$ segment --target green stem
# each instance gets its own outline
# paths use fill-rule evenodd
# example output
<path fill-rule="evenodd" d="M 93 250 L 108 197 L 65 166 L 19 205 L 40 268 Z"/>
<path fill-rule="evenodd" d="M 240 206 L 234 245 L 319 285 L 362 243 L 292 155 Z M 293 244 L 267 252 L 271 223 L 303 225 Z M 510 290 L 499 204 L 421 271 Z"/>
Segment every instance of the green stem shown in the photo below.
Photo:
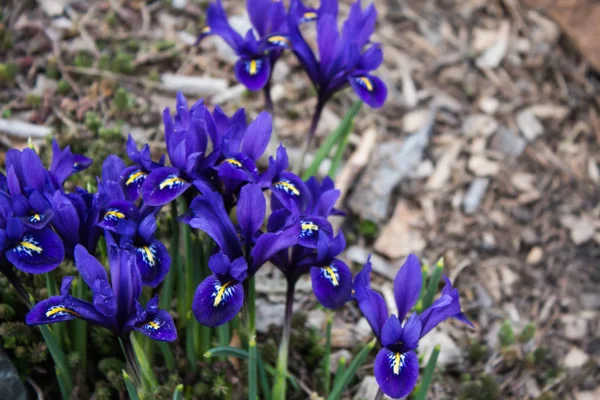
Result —
<path fill-rule="evenodd" d="M 171 303 L 176 274 L 177 274 L 177 270 L 179 255 L 179 228 L 177 220 L 177 216 L 178 214 L 176 201 L 171 201 L 171 208 L 170 228 L 171 238 L 170 253 L 171 259 L 171 268 L 165 279 L 160 299 L 160 308 L 168 311 L 171 307 Z"/>
<path fill-rule="evenodd" d="M 285 311 L 282 338 L 280 343 L 275 377 L 272 395 L 272 400 L 286 400 L 286 387 L 288 371 L 288 361 L 291 327 L 293 308 L 295 281 L 289 281 L 287 287 Z"/>
<path fill-rule="evenodd" d="M 141 389 L 142 381 L 142 377 L 140 369 L 130 336 L 128 336 L 120 340 L 122 347 L 126 360 L 127 365 L 133 376 L 133 381 L 137 390 Z"/>
<path fill-rule="evenodd" d="M 85 376 L 87 361 L 87 323 L 82 319 L 75 319 L 75 330 L 76 334 L 75 341 L 75 347 L 77 352 L 81 359 L 80 366 L 81 370 L 79 372 Z M 76 288 L 77 298 L 82 300 L 86 300 L 86 295 L 85 284 L 83 279 L 79 278 L 77 284 Z"/>
<path fill-rule="evenodd" d="M 333 311 L 332 313 L 329 309 L 327 313 L 326 330 L 326 340 L 325 353 L 323 362 L 324 378 L 324 393 L 326 397 L 329 394 L 331 385 L 330 367 L 331 345 L 331 338 L 333 315 Z"/>
<path fill-rule="evenodd" d="M 253 276 L 248 282 L 248 300 L 247 304 L 248 320 L 247 322 L 248 326 L 248 333 L 249 337 L 248 344 L 249 349 L 248 351 L 249 355 L 248 364 L 248 385 L 249 391 L 248 400 L 257 400 L 257 392 L 258 378 L 257 369 L 258 357 L 256 343 L 256 327 L 255 323 L 256 317 L 256 304 L 255 299 L 256 295 L 255 288 L 255 279 Z"/>

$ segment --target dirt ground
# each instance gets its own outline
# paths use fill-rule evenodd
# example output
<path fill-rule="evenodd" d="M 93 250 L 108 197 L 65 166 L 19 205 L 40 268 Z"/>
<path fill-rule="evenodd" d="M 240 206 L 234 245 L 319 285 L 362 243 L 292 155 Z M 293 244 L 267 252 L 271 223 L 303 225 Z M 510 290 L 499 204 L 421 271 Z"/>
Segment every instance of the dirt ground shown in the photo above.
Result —
<path fill-rule="evenodd" d="M 600 399 L 600 313 L 600 189 L 600 103 L 595 44 L 599 32 L 586 31 L 588 43 L 581 43 L 583 19 L 600 11 L 597 1 L 581 1 L 585 6 L 568 19 L 555 2 L 506 0 L 375 0 L 380 17 L 373 40 L 382 43 L 384 63 L 377 73 L 389 85 L 388 101 L 381 110 L 362 109 L 350 140 L 350 147 L 336 180 L 344 195 L 339 206 L 349 212 L 340 224 L 351 241 L 344 257 L 358 269 L 370 251 L 375 255 L 376 287 L 389 294 L 394 273 L 408 253 L 415 252 L 432 264 L 443 255 L 447 273 L 464 296 L 463 306 L 478 328 L 473 331 L 451 322 L 443 324 L 421 350 L 441 341 L 443 357 L 429 399 Z M 184 87 L 189 99 L 205 98 L 210 104 L 220 104 L 229 112 L 243 105 L 254 115 L 262 110 L 261 95 L 247 92 L 234 80 L 232 55 L 219 40 L 209 40 L 196 47 L 192 45 L 203 24 L 204 1 L 172 1 L 182 9 L 161 1 L 88 1 L 44 0 L 40 6 L 29 0 L 4 8 L 0 32 L 0 117 L 50 127 L 64 140 L 89 149 L 88 155 L 98 159 L 88 141 L 98 137 L 109 142 L 130 133 L 140 142 L 150 142 L 156 154 L 162 153 L 160 111 L 166 106 L 173 107 L 175 90 Z M 291 55 L 274 72 L 275 130 L 293 156 L 298 153 L 309 124 L 313 102 L 307 78 Z M 337 355 L 352 349 L 366 337 L 365 326 L 352 307 L 340 314 L 334 337 Z M 320 140 L 337 125 L 355 96 L 347 90 L 328 105 L 317 134 Z M 36 144 L 44 144 L 44 134 L 25 127 L 0 136 L 2 148 L 23 147 L 30 135 Z M 237 28 L 248 26 L 242 3 L 223 1 Z M 269 305 L 279 299 L 275 285 L 265 285 L 263 321 L 268 321 Z M 320 328 L 323 317 L 313 309 L 306 322 Z M 308 311 L 316 302 L 301 294 L 298 307 Z M 351 392 L 367 393 L 373 381 L 366 378 Z M 310 388 L 310 371 L 295 370 L 299 378 Z M 367 366 L 361 370 L 361 379 L 373 371 Z M 193 81 L 178 82 L 181 76 L 194 76 Z M 342 1 L 341 12 L 347 13 L 349 1 Z"/>

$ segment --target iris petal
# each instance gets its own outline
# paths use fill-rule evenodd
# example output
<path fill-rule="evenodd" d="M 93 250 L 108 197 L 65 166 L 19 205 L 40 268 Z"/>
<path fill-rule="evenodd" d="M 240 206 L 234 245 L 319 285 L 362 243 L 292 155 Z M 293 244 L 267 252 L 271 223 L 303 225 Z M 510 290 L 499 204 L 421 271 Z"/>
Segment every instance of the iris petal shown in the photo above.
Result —
<path fill-rule="evenodd" d="M 138 324 L 134 329 L 155 340 L 164 341 L 168 342 L 173 341 L 177 338 L 177 332 L 171 315 L 166 310 L 159 310 L 156 314 L 149 318 L 141 324 Z"/>
<path fill-rule="evenodd" d="M 48 272 L 58 267 L 64 257 L 64 246 L 60 238 L 56 233 L 49 229 L 42 229 L 44 230 L 32 231 L 24 234 L 14 246 L 6 251 L 7 260 L 18 269 L 30 273 L 43 273 Z"/>
<path fill-rule="evenodd" d="M 168 251 L 162 242 L 157 240 L 150 243 L 136 248 L 136 263 L 140 271 L 143 284 L 155 288 L 160 284 L 170 269 L 171 261 Z"/>
<path fill-rule="evenodd" d="M 240 310 L 242 306 L 244 296 L 242 284 L 235 281 L 222 282 L 214 275 L 209 275 L 197 288 L 192 305 L 192 309 L 197 320 L 203 325 L 212 327 L 221 325 L 232 319 Z"/>
<path fill-rule="evenodd" d="M 311 278 L 313 290 L 317 298 L 324 307 L 332 309 L 341 307 L 351 298 L 352 286 L 352 273 L 346 264 L 339 260 L 334 260 L 330 265 L 321 267 L 315 267 L 311 268 Z"/>
<path fill-rule="evenodd" d="M 148 174 L 137 166 L 131 166 L 124 170 L 122 179 L 126 196 L 130 200 L 136 200 L 139 196 L 141 187 L 145 180 Z"/>
<path fill-rule="evenodd" d="M 267 82 L 270 76 L 271 68 L 270 62 L 268 56 L 261 56 L 263 57 L 251 58 L 241 58 L 235 63 L 234 70 L 237 79 L 249 89 L 252 90 L 260 90 Z"/>
<path fill-rule="evenodd" d="M 142 197 L 145 203 L 150 206 L 160 206 L 168 203 L 187 190 L 192 185 L 181 177 L 177 169 L 168 167 L 165 167 L 154 170 L 147 176 L 145 181 L 142 185 L 141 190 Z"/>
<path fill-rule="evenodd" d="M 382 391 L 387 395 L 393 398 L 401 398 L 409 394 L 415 386 L 418 378 L 419 368 L 417 355 L 412 351 L 401 353 L 391 351 L 384 347 L 379 352 L 376 357 L 374 365 L 374 371 L 376 380 Z"/>
<path fill-rule="evenodd" d="M 383 105 L 387 97 L 387 87 L 380 78 L 370 75 L 362 75 L 360 76 L 350 76 L 348 79 L 350 84 L 358 96 L 362 100 L 370 106 L 377 109 Z"/>

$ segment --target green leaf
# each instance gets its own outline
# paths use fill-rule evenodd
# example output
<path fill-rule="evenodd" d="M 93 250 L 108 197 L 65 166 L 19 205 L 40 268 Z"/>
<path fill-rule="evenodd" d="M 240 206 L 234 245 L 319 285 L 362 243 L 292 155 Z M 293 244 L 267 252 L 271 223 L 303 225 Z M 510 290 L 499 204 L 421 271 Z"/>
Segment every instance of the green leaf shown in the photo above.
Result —
<path fill-rule="evenodd" d="M 134 334 L 130 336 L 130 337 L 137 360 L 140 367 L 144 384 L 149 391 L 150 392 L 154 391 L 158 386 L 158 382 L 146 355 L 139 343 L 136 339 Z"/>
<path fill-rule="evenodd" d="M 430 307 L 437 292 L 440 280 L 441 279 L 444 266 L 444 261 L 442 257 L 436 264 L 428 283 L 427 290 L 422 300 L 422 309 L 424 310 Z"/>
<path fill-rule="evenodd" d="M 331 347 L 331 336 L 333 316 L 333 312 L 328 311 L 327 315 L 326 328 L 326 337 L 325 354 L 323 359 L 324 381 L 324 393 L 326 397 L 328 395 L 331 387 L 330 365 Z"/>
<path fill-rule="evenodd" d="M 209 358 L 222 356 L 220 357 L 230 357 L 230 356 L 242 359 L 247 359 L 249 355 L 248 356 L 248 351 L 243 349 L 229 346 L 217 347 L 210 349 L 206 352 L 205 351 L 204 357 Z"/>
<path fill-rule="evenodd" d="M 178 384 L 180 385 L 177 385 L 174 391 L 172 399 L 175 400 L 183 400 L 183 390 L 184 386 L 182 384 Z"/>
<path fill-rule="evenodd" d="M 351 382 L 355 375 L 359 367 L 363 364 L 371 350 L 373 349 L 377 342 L 377 340 L 373 339 L 360 351 L 350 364 L 333 388 L 330 394 L 327 399 L 330 400 L 338 400 L 341 396 L 343 392 L 347 385 Z"/>
<path fill-rule="evenodd" d="M 433 375 L 437 361 L 440 351 L 440 345 L 434 347 L 434 349 L 429 359 L 423 374 L 421 380 L 417 393 L 415 395 L 414 400 L 425 400 L 430 385 L 433 378 Z"/>
<path fill-rule="evenodd" d="M 68 367 L 66 360 L 66 357 L 62 349 L 58 343 L 54 334 L 50 331 L 48 327 L 44 325 L 40 325 L 39 327 L 55 365 L 57 380 L 59 381 L 59 385 L 63 399 L 68 400 L 72 391 L 73 387 L 71 376 L 71 372 Z"/>
<path fill-rule="evenodd" d="M 125 383 L 127 391 L 129 395 L 130 400 L 139 400 L 138 392 L 137 391 L 135 386 L 133 382 L 125 370 L 122 370 L 123 376 Z"/>
<path fill-rule="evenodd" d="M 350 133 L 352 130 L 354 125 L 354 121 L 352 121 L 349 128 L 341 140 L 337 147 L 335 154 L 332 160 L 331 166 L 329 171 L 328 176 L 333 179 L 336 175 L 340 165 L 341 165 L 342 159 L 349 142 Z"/>
<path fill-rule="evenodd" d="M 344 373 L 346 369 L 346 365 L 347 361 L 346 361 L 345 357 L 341 357 L 338 362 L 338 364 L 335 376 L 333 382 L 333 387 L 337 386 Z"/>
<path fill-rule="evenodd" d="M 258 354 L 258 363 L 257 363 L 259 379 L 260 380 L 261 388 L 264 400 L 271 400 L 271 389 L 269 384 L 267 375 L 264 360 L 260 351 Z"/>
<path fill-rule="evenodd" d="M 173 354 L 171 349 L 168 343 L 167 342 L 157 341 L 157 343 L 162 353 L 165 360 L 166 365 L 169 372 L 173 372 L 175 368 L 175 362 Z"/>
<path fill-rule="evenodd" d="M 353 105 L 347 112 L 338 127 L 329 135 L 321 146 L 317 151 L 314 159 L 310 166 L 305 171 L 302 177 L 305 180 L 312 176 L 316 175 L 321 164 L 331 151 L 336 143 L 338 143 L 338 148 L 343 144 L 344 137 L 348 136 L 351 130 L 353 121 L 362 106 L 362 101 L 356 101 Z"/>

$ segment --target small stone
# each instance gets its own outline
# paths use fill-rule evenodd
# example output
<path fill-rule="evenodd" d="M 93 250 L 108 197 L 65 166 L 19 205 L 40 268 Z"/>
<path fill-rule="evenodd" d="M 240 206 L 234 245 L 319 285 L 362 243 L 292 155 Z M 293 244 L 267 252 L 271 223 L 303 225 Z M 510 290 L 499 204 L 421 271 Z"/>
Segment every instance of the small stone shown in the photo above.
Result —
<path fill-rule="evenodd" d="M 487 190 L 488 186 L 490 182 L 489 178 L 475 178 L 472 182 L 468 190 L 463 199 L 463 206 L 465 214 L 472 214 L 476 212 L 479 207 L 482 200 Z"/>
<path fill-rule="evenodd" d="M 312 327 L 319 331 L 323 330 L 325 323 L 326 317 L 326 313 L 321 309 L 314 309 L 307 314 L 307 318 L 306 322 L 308 327 Z"/>
<path fill-rule="evenodd" d="M 228 89 L 228 80 L 215 78 L 208 76 L 189 76 L 166 73 L 161 75 L 161 80 L 163 84 L 168 91 L 176 92 L 180 91 L 187 95 L 200 97 L 216 95 Z"/>
<path fill-rule="evenodd" d="M 396 277 L 397 269 L 395 268 L 383 258 L 375 254 L 371 254 L 371 261 L 374 272 L 382 276 L 393 280 Z M 363 265 L 367 260 L 370 254 L 365 248 L 358 246 L 354 245 L 346 250 L 346 256 L 350 260 L 361 265 Z"/>
<path fill-rule="evenodd" d="M 524 110 L 517 114 L 516 121 L 518 126 L 520 130 L 526 138 L 530 141 L 532 141 L 542 134 L 543 134 L 544 130 L 543 126 L 537 118 L 528 110 Z"/>
<path fill-rule="evenodd" d="M 560 319 L 564 326 L 564 335 L 566 339 L 573 340 L 580 340 L 584 338 L 588 335 L 588 324 L 587 320 L 582 317 L 578 315 L 572 315 L 568 314 L 566 315 L 562 315 Z"/>
<path fill-rule="evenodd" d="M 375 399 L 379 389 L 379 386 L 374 376 L 366 376 L 361 383 L 353 399 L 354 400 L 370 400 Z M 387 400 L 391 400 L 390 396 L 384 395 L 383 399 Z"/>
<path fill-rule="evenodd" d="M 285 303 L 274 303 L 262 298 L 256 298 L 256 305 L 257 314 L 256 319 L 256 328 L 258 332 L 266 333 L 271 325 L 281 326 L 282 324 L 285 308 Z"/>
<path fill-rule="evenodd" d="M 412 253 L 419 253 L 425 248 L 426 244 L 421 232 L 411 226 L 422 219 L 422 215 L 420 211 L 408 207 L 407 203 L 402 200 L 398 202 L 393 215 L 389 222 L 382 230 L 374 246 L 375 250 L 391 259 L 397 259 Z"/>
<path fill-rule="evenodd" d="M 355 335 L 352 329 L 352 325 L 347 323 L 336 323 L 332 328 L 332 348 L 350 348 L 354 346 L 357 342 Z"/>
<path fill-rule="evenodd" d="M 438 358 L 437 365 L 439 368 L 443 368 L 459 364 L 462 360 L 462 354 L 461 350 L 450 336 L 446 333 L 440 330 L 440 328 L 435 328 L 431 331 L 419 341 L 419 346 L 420 354 L 422 354 L 424 360 L 428 360 L 435 346 L 440 345 L 440 352 Z"/>
<path fill-rule="evenodd" d="M 492 149 L 500 151 L 507 155 L 514 156 L 519 156 L 524 150 L 526 145 L 526 141 L 522 138 L 516 135 L 506 127 L 500 126 L 497 132 L 492 141 L 491 145 Z"/>
<path fill-rule="evenodd" d="M 600 294 L 596 293 L 581 293 L 580 297 L 580 301 L 582 305 L 582 308 L 587 310 L 594 309 L 600 309 Z"/>
<path fill-rule="evenodd" d="M 403 119 L 402 126 L 404 132 L 412 133 L 418 130 L 426 123 L 428 116 L 429 111 L 426 109 L 419 109 L 410 112 L 404 115 Z"/>
<path fill-rule="evenodd" d="M 544 254 L 542 248 L 538 246 L 532 248 L 528 254 L 526 261 L 528 264 L 533 265 L 539 263 L 542 259 Z"/>
<path fill-rule="evenodd" d="M 575 245 L 579 245 L 584 243 L 592 239 L 595 233 L 595 227 L 591 224 L 589 220 L 585 222 L 583 218 L 578 220 L 571 230 L 571 239 Z"/>
<path fill-rule="evenodd" d="M 495 114 L 498 109 L 500 105 L 500 103 L 498 99 L 493 97 L 483 97 L 479 102 L 479 108 L 485 113 L 490 115 Z"/>
<path fill-rule="evenodd" d="M 43 10 L 49 17 L 53 17 L 61 15 L 63 13 L 64 9 L 70 0 L 45 0 L 41 2 L 40 1 L 40 5 Z"/>
<path fill-rule="evenodd" d="M 569 352 L 564 359 L 564 366 L 568 369 L 576 369 L 580 368 L 586 364 L 590 360 L 590 356 L 577 347 L 573 347 Z"/>
<path fill-rule="evenodd" d="M 354 327 L 353 328 L 358 340 L 362 342 L 363 342 L 369 338 L 372 334 L 373 333 L 372 329 L 370 325 L 365 317 L 361 317 Z"/>
<path fill-rule="evenodd" d="M 484 114 L 475 114 L 467 117 L 464 121 L 462 125 L 462 131 L 465 136 L 470 137 L 480 136 L 487 137 L 491 136 L 497 129 L 499 125 L 497 121 L 492 117 L 488 115 Z"/>
<path fill-rule="evenodd" d="M 7 355 L 3 351 L 1 346 L 0 349 L 0 386 L 3 398 L 13 400 L 26 400 L 27 398 L 26 391 L 16 370 Z"/>
<path fill-rule="evenodd" d="M 498 162 L 490 160 L 483 156 L 479 155 L 474 155 L 469 158 L 468 166 L 469 170 L 477 176 L 483 177 L 484 176 L 495 176 L 499 170 L 499 166 Z"/>
<path fill-rule="evenodd" d="M 591 391 L 585 391 L 577 392 L 575 395 L 575 400 L 596 400 L 600 399 L 600 388 L 595 389 L 597 390 Z"/>

